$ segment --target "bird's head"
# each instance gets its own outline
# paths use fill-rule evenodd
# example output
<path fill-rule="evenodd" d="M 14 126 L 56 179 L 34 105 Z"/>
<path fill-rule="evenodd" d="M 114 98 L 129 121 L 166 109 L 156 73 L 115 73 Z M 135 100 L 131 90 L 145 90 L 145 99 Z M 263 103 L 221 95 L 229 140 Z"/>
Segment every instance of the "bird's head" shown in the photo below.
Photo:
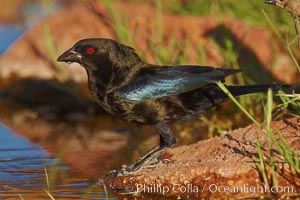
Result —
<path fill-rule="evenodd" d="M 141 60 L 136 53 L 134 49 L 128 46 L 119 43 L 115 41 L 110 39 L 100 38 L 91 38 L 89 39 L 84 39 L 79 41 L 72 47 L 57 58 L 57 61 L 69 63 L 75 62 L 80 64 L 88 70 L 96 70 L 100 68 L 107 67 L 112 67 L 125 68 L 129 66 L 133 65 L 134 62 L 140 62 Z"/>
<path fill-rule="evenodd" d="M 92 38 L 90 39 L 84 39 L 79 41 L 72 47 L 57 58 L 57 61 L 69 63 L 75 62 L 81 64 L 86 70 L 89 76 L 97 77 L 98 81 L 105 85 L 111 84 L 115 86 L 119 86 L 126 83 L 143 67 L 144 63 L 136 53 L 134 49 L 126 45 L 121 44 L 115 41 L 110 39 L 100 38 Z"/>
<path fill-rule="evenodd" d="M 57 61 L 64 62 L 70 64 L 74 62 L 78 63 L 85 67 L 86 68 L 95 68 L 100 64 L 106 60 L 108 59 L 109 49 L 109 43 L 113 43 L 113 41 L 106 40 L 98 38 L 93 38 L 89 39 L 85 39 L 81 40 L 74 44 L 74 46 L 72 47 L 57 58 Z"/>

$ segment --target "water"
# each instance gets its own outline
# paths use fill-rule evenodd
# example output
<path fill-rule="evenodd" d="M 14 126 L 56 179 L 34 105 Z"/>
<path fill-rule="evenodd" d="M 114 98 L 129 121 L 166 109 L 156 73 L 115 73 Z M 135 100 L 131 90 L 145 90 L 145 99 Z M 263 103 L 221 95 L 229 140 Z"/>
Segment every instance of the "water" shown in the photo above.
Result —
<path fill-rule="evenodd" d="M 45 190 L 46 190 L 56 199 L 101 199 L 105 198 L 107 194 L 101 186 L 97 186 L 96 181 L 98 177 L 92 179 L 68 166 L 61 160 L 49 154 L 45 149 L 38 145 L 31 142 L 27 139 L 16 134 L 7 128 L 0 122 L 0 200 L 5 199 L 51 199 Z M 58 8 L 57 4 L 49 1 L 51 5 L 44 6 L 45 9 L 41 9 L 42 1 L 37 1 L 33 5 L 31 0 L 29 4 L 25 4 L 23 11 L 23 15 L 24 19 L 19 19 L 23 23 L 9 24 L 0 24 L 0 56 L 19 38 L 34 24 L 44 16 Z M 1 112 L 4 112 L 2 108 Z"/>
<path fill-rule="evenodd" d="M 39 199 L 46 198 L 45 188 L 51 187 L 52 195 L 57 199 L 68 199 L 72 198 L 81 199 L 100 199 L 105 197 L 105 193 L 97 187 L 95 182 L 82 178 L 80 174 L 75 173 L 67 166 L 58 161 L 57 159 L 51 156 L 43 149 L 39 145 L 34 144 L 10 131 L 0 124 L 0 199 L 12 199 L 19 198 L 20 196 L 32 199 L 36 198 Z M 56 180 L 52 180 L 54 176 Z M 47 183 L 47 180 L 52 183 Z M 46 176 L 47 173 L 48 179 Z"/>
<path fill-rule="evenodd" d="M 24 32 L 37 23 L 44 17 L 60 8 L 59 1 L 31 0 L 24 3 L 22 8 L 18 14 L 19 18 L 19 21 L 18 21 L 13 24 L 0 24 L 0 55 L 4 53 L 14 41 L 16 41 Z"/>
<path fill-rule="evenodd" d="M 5 24 L 7 25 L 0 25 L 0 55 L 4 53 L 13 42 L 17 39 L 25 32 L 26 28 L 27 27 L 22 26 L 14 25 Z"/>
<path fill-rule="evenodd" d="M 0 128 L 0 153 L 0 172 L 1 182 L 9 182 L 13 180 L 19 182 L 26 181 L 29 179 L 40 179 L 43 175 L 39 173 L 29 173 L 26 171 L 38 171 L 44 167 L 49 165 L 53 162 L 53 158 L 49 157 L 43 149 L 36 145 L 32 144 L 23 138 L 21 138 L 6 129 L 1 125 Z M 10 187 L 10 185 L 6 185 L 2 187 Z"/>

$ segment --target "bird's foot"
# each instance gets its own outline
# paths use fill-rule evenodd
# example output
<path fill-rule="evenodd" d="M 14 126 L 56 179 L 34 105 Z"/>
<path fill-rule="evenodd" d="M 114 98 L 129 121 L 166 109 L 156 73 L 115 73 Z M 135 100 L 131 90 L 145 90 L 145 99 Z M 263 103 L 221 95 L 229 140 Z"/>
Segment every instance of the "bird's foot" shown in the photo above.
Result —
<path fill-rule="evenodd" d="M 162 153 L 168 149 L 165 147 L 158 147 L 160 146 L 156 147 L 150 151 L 145 155 L 139 159 L 134 163 L 128 166 L 124 165 L 121 169 L 111 171 L 110 174 L 113 174 L 118 177 L 122 176 L 131 175 L 136 175 L 136 172 L 140 171 L 142 169 L 147 169 L 155 167 L 158 163 L 169 163 L 172 161 L 168 158 L 161 157 L 161 153 Z"/>

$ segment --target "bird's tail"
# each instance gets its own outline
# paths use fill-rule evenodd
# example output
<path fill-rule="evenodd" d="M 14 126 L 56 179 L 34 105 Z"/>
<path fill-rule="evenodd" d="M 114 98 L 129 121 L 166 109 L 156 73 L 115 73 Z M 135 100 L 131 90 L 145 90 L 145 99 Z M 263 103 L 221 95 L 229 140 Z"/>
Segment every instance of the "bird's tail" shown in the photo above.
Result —
<path fill-rule="evenodd" d="M 189 106 L 193 108 L 190 110 L 192 110 L 198 114 L 200 114 L 214 106 L 215 106 L 229 99 L 228 95 L 221 90 L 217 84 L 211 84 L 201 88 L 193 93 L 193 98 L 196 98 L 199 91 L 199 100 L 194 102 L 194 104 L 193 105 L 193 101 L 189 101 Z M 292 87 L 293 86 L 286 84 L 263 84 L 261 85 L 254 85 L 232 86 L 226 86 L 233 96 L 237 96 L 242 95 L 254 93 L 265 92 L 267 92 L 270 87 L 274 92 L 275 92 L 279 90 L 282 90 L 289 94 Z M 206 101 L 210 101 L 210 103 L 208 102 Z"/>
<path fill-rule="evenodd" d="M 282 90 L 286 92 L 290 91 L 292 88 L 292 86 L 288 84 L 262 84 L 260 85 L 253 85 L 235 86 L 227 86 L 228 90 L 235 96 L 243 95 L 246 94 L 263 92 L 267 92 L 269 88 L 273 90 L 272 91 L 276 92 L 277 91 Z"/>

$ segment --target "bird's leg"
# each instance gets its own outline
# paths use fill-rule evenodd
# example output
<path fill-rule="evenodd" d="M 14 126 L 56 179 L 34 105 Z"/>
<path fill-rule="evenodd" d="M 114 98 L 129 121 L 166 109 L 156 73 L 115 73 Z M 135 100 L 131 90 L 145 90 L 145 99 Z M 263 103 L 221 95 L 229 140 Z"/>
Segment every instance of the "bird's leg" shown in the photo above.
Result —
<path fill-rule="evenodd" d="M 158 131 L 160 136 L 160 141 L 159 145 L 155 147 L 148 152 L 134 163 L 132 165 L 125 167 L 120 170 L 116 171 L 117 176 L 126 175 L 132 174 L 133 173 L 143 168 L 148 168 L 153 167 L 158 163 L 165 160 L 159 158 L 160 154 L 168 148 L 172 147 L 176 142 L 175 136 L 169 127 L 167 123 L 160 123 L 162 124 L 155 125 L 155 127 Z"/>
<path fill-rule="evenodd" d="M 168 124 L 164 123 L 162 123 L 155 125 L 155 126 L 159 133 L 160 137 L 160 142 L 159 146 L 162 147 L 170 148 L 171 147 L 176 143 L 176 140 L 174 135 Z"/>

